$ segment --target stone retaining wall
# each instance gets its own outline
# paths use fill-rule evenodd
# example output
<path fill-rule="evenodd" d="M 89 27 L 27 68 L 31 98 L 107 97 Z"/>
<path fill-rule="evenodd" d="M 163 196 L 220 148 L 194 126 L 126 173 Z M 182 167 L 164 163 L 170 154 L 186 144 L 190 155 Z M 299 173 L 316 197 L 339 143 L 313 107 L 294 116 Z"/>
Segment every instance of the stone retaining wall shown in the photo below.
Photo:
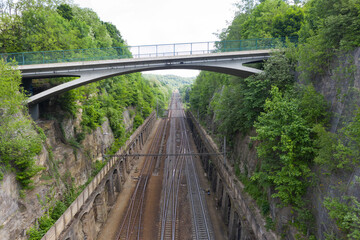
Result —
<path fill-rule="evenodd" d="M 129 157 L 113 156 L 100 172 L 95 177 L 84 190 L 69 207 L 43 237 L 42 240 L 49 240 L 64 239 L 68 240 L 90 238 L 95 234 L 93 230 L 87 233 L 85 231 L 77 232 L 75 225 L 85 219 L 90 209 L 94 208 L 100 201 L 100 205 L 104 205 L 105 210 L 106 208 L 114 203 L 116 195 L 121 191 L 122 184 L 130 171 Z M 152 129 L 157 116 L 154 111 L 135 132 L 130 137 L 125 144 L 115 155 L 122 155 L 131 154 L 141 149 Z M 105 221 L 104 216 L 107 216 L 107 211 L 100 213 L 98 209 L 96 219 L 93 219 L 94 223 Z"/>

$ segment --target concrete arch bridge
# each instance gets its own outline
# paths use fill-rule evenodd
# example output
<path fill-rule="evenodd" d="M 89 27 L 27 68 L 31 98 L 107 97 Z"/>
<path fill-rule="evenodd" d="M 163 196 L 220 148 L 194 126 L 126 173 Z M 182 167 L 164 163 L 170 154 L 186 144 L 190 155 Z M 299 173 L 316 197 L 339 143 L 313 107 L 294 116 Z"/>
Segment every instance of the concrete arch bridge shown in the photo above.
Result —
<path fill-rule="evenodd" d="M 13 53 L 5 53 L 0 55 L 1 58 L 9 62 L 14 60 L 18 62 L 18 68 L 21 72 L 24 85 L 31 86 L 32 79 L 59 77 L 77 77 L 79 78 L 59 85 L 34 95 L 28 99 L 31 114 L 35 120 L 39 116 L 37 104 L 51 97 L 84 85 L 111 77 L 130 73 L 154 70 L 180 69 L 203 70 L 229 74 L 242 77 L 247 77 L 253 74 L 260 73 L 261 70 L 244 66 L 244 64 L 264 61 L 266 59 L 270 57 L 270 52 L 278 46 L 285 43 L 285 39 L 266 38 L 268 39 L 251 39 L 230 41 L 186 43 L 151 45 L 115 48 L 67 50 Z"/>

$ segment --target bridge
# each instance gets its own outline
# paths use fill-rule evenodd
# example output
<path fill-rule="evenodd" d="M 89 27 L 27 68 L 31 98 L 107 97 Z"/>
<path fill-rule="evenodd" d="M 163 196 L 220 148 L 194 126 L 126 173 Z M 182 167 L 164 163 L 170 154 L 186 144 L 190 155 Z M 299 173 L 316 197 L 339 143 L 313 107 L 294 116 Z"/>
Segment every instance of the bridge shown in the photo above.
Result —
<path fill-rule="evenodd" d="M 78 87 L 87 84 L 114 76 L 125 74 L 152 70 L 175 69 L 194 69 L 211 71 L 230 74 L 243 77 L 247 77 L 253 74 L 261 72 L 257 69 L 243 66 L 244 63 L 257 62 L 262 61 L 269 56 L 270 50 L 255 50 L 251 51 L 246 51 L 226 53 L 215 53 L 196 55 L 159 57 L 149 58 L 138 58 L 107 60 L 61 63 L 27 65 L 19 66 L 24 79 L 30 79 L 56 77 L 80 77 L 74 80 L 57 86 L 32 96 L 28 100 L 28 104 L 36 104 L 48 98 Z"/>
<path fill-rule="evenodd" d="M 51 97 L 81 86 L 100 80 L 119 75 L 152 70 L 179 69 L 205 70 L 245 77 L 262 72 L 260 70 L 243 65 L 249 63 L 260 62 L 268 58 L 271 50 L 276 48 L 280 45 L 284 45 L 286 39 L 270 38 L 265 39 L 248 39 L 244 40 L 186 43 L 134 46 L 117 47 L 111 48 L 85 49 L 50 51 L 11 53 L 5 53 L 0 55 L 1 58 L 8 62 L 16 60 L 18 64 L 18 68 L 21 72 L 24 81 L 27 85 L 31 85 L 31 79 L 62 77 L 77 77 L 77 79 L 59 85 L 32 96 L 28 100 L 33 118 L 37 120 L 38 112 L 38 108 L 37 104 Z M 290 39 L 294 43 L 298 39 Z"/>

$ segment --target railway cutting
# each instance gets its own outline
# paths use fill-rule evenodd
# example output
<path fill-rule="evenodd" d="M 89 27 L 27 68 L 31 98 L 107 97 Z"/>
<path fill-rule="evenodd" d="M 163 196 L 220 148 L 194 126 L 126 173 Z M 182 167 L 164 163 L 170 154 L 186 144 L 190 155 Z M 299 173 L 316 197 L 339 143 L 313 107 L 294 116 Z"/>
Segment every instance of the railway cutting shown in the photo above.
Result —
<path fill-rule="evenodd" d="M 170 240 L 187 239 L 192 240 L 215 239 L 215 236 L 206 200 L 207 193 L 199 180 L 198 173 L 195 162 L 199 155 L 191 142 L 192 135 L 188 129 L 184 110 L 182 106 L 179 93 L 175 91 L 172 96 L 167 117 L 160 119 L 155 134 L 145 152 L 132 154 L 126 156 L 142 159 L 142 163 L 138 167 L 137 173 L 132 179 L 136 182 L 133 186 L 133 190 L 126 207 L 121 214 L 121 220 L 117 226 L 115 239 L 153 239 Z M 200 153 L 211 155 L 220 153 Z"/>

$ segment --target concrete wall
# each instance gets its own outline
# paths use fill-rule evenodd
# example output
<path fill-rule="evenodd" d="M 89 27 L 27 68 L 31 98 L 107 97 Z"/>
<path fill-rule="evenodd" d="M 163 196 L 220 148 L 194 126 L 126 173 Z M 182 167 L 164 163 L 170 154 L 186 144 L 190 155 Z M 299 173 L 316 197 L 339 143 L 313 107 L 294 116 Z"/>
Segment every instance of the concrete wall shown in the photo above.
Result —
<path fill-rule="evenodd" d="M 84 190 L 49 230 L 42 239 L 47 240 L 64 239 L 68 240 L 85 239 L 96 239 L 96 235 L 100 230 L 102 224 L 106 222 L 108 210 L 114 203 L 118 194 L 122 191 L 122 186 L 130 171 L 130 162 L 133 158 L 122 156 L 113 156 L 106 165 L 95 177 Z M 156 117 L 155 111 L 153 112 L 135 132 L 130 137 L 124 146 L 118 151 L 116 155 L 120 155 L 131 154 L 140 150 L 148 137 L 153 127 Z"/>
<path fill-rule="evenodd" d="M 228 240 L 248 240 L 255 239 L 268 240 L 279 239 L 281 238 L 271 231 L 267 231 L 265 226 L 266 222 L 262 216 L 255 202 L 244 190 L 244 185 L 236 178 L 234 169 L 225 161 L 224 156 L 218 155 L 205 155 L 201 157 L 202 163 L 211 184 L 211 187 L 216 197 L 218 209 L 224 221 L 228 228 Z M 191 112 L 187 113 L 189 126 L 193 133 L 195 143 L 199 152 L 220 153 L 216 145 L 211 138 L 195 119 Z"/>

